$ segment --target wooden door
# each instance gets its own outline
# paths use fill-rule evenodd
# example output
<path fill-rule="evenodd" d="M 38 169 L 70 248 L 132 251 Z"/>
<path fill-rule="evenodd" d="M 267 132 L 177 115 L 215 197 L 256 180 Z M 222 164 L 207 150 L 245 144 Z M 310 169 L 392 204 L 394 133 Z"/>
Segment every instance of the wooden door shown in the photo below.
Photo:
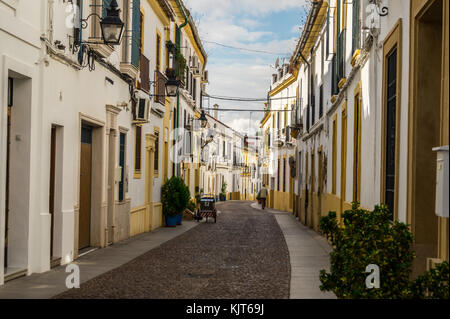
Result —
<path fill-rule="evenodd" d="M 50 169 L 50 174 L 49 205 L 49 212 L 51 216 L 51 231 L 50 236 L 51 234 L 50 245 L 50 260 L 52 260 L 54 255 L 53 245 L 54 237 L 54 213 L 55 213 L 54 209 L 55 205 L 54 206 L 55 198 L 55 171 L 56 149 L 56 127 L 51 127 L 51 146 Z"/>
<path fill-rule="evenodd" d="M 310 199 L 310 203 L 311 203 L 310 207 L 311 217 L 311 222 L 310 226 L 314 227 L 315 220 L 314 215 L 315 215 L 314 208 L 314 200 L 315 180 L 315 156 L 313 152 L 311 155 L 311 180 Z"/>
<path fill-rule="evenodd" d="M 109 141 L 108 145 L 109 149 L 108 170 L 108 198 L 107 221 L 107 245 L 114 243 L 114 217 L 115 195 L 115 169 L 116 165 L 115 156 L 115 143 L 116 137 L 115 132 L 111 130 L 108 137 Z"/>
<path fill-rule="evenodd" d="M 308 223 L 308 208 L 310 199 L 309 196 L 309 187 L 310 189 L 309 182 L 309 160 L 308 153 L 306 153 L 305 160 L 305 199 L 304 218 L 304 222 L 306 226 Z"/>
<path fill-rule="evenodd" d="M 318 204 L 317 211 L 318 219 L 320 222 L 320 218 L 322 214 L 322 203 L 323 183 L 323 152 L 320 150 L 318 153 Z"/>
<path fill-rule="evenodd" d="M 9 219 L 9 191 L 10 181 L 9 183 L 10 177 L 9 171 L 10 163 L 10 154 L 11 132 L 11 106 L 8 106 L 7 115 L 7 143 L 6 166 L 6 181 L 5 204 L 5 230 L 4 253 L 4 268 L 7 268 L 8 264 L 8 241 Z"/>
<path fill-rule="evenodd" d="M 90 235 L 91 213 L 91 200 L 92 158 L 92 128 L 88 127 L 83 127 L 82 130 L 80 165 L 80 201 L 79 224 L 79 250 L 90 246 Z"/>

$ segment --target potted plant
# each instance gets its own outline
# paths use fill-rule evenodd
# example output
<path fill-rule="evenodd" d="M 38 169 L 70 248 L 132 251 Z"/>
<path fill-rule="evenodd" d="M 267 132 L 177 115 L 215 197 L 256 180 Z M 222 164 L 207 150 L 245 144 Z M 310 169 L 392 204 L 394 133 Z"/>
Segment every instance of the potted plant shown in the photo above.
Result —
<path fill-rule="evenodd" d="M 220 201 L 226 201 L 226 195 L 227 183 L 223 182 L 222 184 L 221 193 L 219 195 Z"/>
<path fill-rule="evenodd" d="M 188 204 L 190 197 L 190 193 L 188 187 L 184 183 L 182 179 L 174 176 L 170 179 L 163 185 L 162 190 L 161 199 L 163 207 L 163 212 L 166 218 L 166 225 L 169 227 L 174 227 L 178 224 L 181 224 L 182 214 L 186 208 Z"/>

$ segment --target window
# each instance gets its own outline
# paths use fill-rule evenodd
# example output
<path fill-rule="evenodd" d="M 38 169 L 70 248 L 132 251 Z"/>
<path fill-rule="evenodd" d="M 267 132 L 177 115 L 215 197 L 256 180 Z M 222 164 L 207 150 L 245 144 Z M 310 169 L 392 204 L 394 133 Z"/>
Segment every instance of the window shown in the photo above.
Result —
<path fill-rule="evenodd" d="M 352 9 L 352 50 L 353 54 L 358 48 L 359 50 L 360 32 L 360 23 L 359 19 L 360 15 L 360 0 L 353 0 L 352 3 L 353 4 Z"/>
<path fill-rule="evenodd" d="M 194 73 L 190 72 L 190 88 L 189 92 L 190 90 L 190 95 L 193 96 L 193 85 L 194 87 L 193 78 L 193 74 Z"/>
<path fill-rule="evenodd" d="M 141 44 L 141 20 L 142 22 L 140 7 L 140 0 L 133 0 L 132 9 L 132 35 L 131 44 L 132 42 L 131 61 L 132 65 L 138 68 L 139 64 L 142 42 Z M 124 34 L 125 32 L 128 30 L 124 30 Z M 125 36 L 124 39 L 128 39 Z M 126 42 L 125 40 L 122 42 Z"/>
<path fill-rule="evenodd" d="M 323 84 L 322 84 L 319 89 L 319 118 L 322 118 L 323 114 Z"/>
<path fill-rule="evenodd" d="M 156 70 L 160 72 L 161 64 L 161 37 L 159 33 L 156 36 Z"/>
<path fill-rule="evenodd" d="M 278 158 L 277 171 L 277 191 L 280 191 L 280 168 L 281 170 L 280 163 L 280 158 Z"/>
<path fill-rule="evenodd" d="M 129 22 L 129 18 L 130 0 L 123 0 L 123 11 L 124 33 L 130 29 Z M 129 38 L 122 40 L 122 62 L 129 63 L 128 57 L 129 52 L 128 48 L 129 42 Z"/>
<path fill-rule="evenodd" d="M 137 125 L 135 131 L 135 178 L 139 178 L 141 177 L 140 172 L 141 174 L 141 163 L 142 143 L 142 127 L 139 125 Z"/>
<path fill-rule="evenodd" d="M 385 183 L 385 202 L 391 212 L 391 216 L 394 216 L 395 185 L 396 173 L 396 138 L 397 130 L 396 126 L 397 106 L 397 47 L 387 56 L 387 74 L 386 79 L 387 83 L 385 83 L 387 95 L 386 93 L 385 129 L 385 177 L 384 175 Z"/>
<path fill-rule="evenodd" d="M 159 149 L 160 133 L 158 128 L 155 128 L 154 134 L 156 138 L 155 141 L 154 161 L 154 169 L 156 177 L 159 175 Z"/>
<path fill-rule="evenodd" d="M 126 149 L 126 134 L 124 133 L 120 133 L 120 138 L 119 136 L 120 141 L 119 150 L 119 165 L 121 168 L 121 179 L 119 182 L 119 195 L 118 197 L 119 201 L 123 201 L 125 197 L 125 169 Z"/>
<path fill-rule="evenodd" d="M 333 121 L 333 125 L 332 130 L 333 130 L 332 143 L 332 193 L 336 195 L 336 179 L 337 171 L 336 173 L 337 167 L 336 168 L 337 154 L 337 118 L 336 115 Z"/>
<path fill-rule="evenodd" d="M 197 85 L 197 79 L 194 78 L 193 83 L 193 98 L 195 102 L 196 100 L 196 95 L 197 87 L 196 89 Z"/>
<path fill-rule="evenodd" d="M 326 26 L 326 57 L 323 57 L 323 59 L 327 59 L 329 54 L 329 50 L 330 34 L 330 10 L 329 7 L 327 11 Z"/>
<path fill-rule="evenodd" d="M 224 140 L 223 142 L 223 156 L 225 159 L 226 155 L 226 144 Z"/>
<path fill-rule="evenodd" d="M 170 53 L 168 49 L 167 48 L 163 48 L 165 49 L 165 67 L 166 69 L 170 67 Z M 166 42 L 170 40 L 170 27 L 166 27 L 165 42 L 166 40 Z"/>
<path fill-rule="evenodd" d="M 140 26 L 139 31 L 139 55 L 141 55 L 143 54 L 144 42 L 144 15 L 142 11 L 140 11 L 139 22 Z"/>

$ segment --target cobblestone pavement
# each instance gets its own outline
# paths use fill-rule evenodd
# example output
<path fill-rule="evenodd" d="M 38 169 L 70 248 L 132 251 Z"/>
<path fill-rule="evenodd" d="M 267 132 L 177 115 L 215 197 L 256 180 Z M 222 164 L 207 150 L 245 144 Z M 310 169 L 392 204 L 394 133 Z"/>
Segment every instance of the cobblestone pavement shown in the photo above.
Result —
<path fill-rule="evenodd" d="M 201 299 L 209 298 L 232 299 L 268 298 L 281 299 L 289 298 L 290 278 L 289 252 L 282 232 L 274 216 L 251 208 L 249 202 L 232 201 L 218 204 L 218 209 L 222 212 L 218 215 L 217 223 L 204 223 L 121 266 L 82 284 L 80 288 L 71 290 L 57 296 L 54 298 L 137 298 L 174 299 L 178 298 Z"/>

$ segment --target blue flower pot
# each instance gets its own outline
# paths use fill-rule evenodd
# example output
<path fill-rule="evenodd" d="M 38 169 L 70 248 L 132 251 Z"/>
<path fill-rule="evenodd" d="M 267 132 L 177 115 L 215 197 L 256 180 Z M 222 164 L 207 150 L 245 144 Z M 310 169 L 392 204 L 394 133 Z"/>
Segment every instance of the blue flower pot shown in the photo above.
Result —
<path fill-rule="evenodd" d="M 176 224 L 178 225 L 182 225 L 182 214 L 178 214 L 176 217 Z"/>
<path fill-rule="evenodd" d="M 177 216 L 170 216 L 166 215 L 166 223 L 167 227 L 176 227 L 177 223 Z"/>

